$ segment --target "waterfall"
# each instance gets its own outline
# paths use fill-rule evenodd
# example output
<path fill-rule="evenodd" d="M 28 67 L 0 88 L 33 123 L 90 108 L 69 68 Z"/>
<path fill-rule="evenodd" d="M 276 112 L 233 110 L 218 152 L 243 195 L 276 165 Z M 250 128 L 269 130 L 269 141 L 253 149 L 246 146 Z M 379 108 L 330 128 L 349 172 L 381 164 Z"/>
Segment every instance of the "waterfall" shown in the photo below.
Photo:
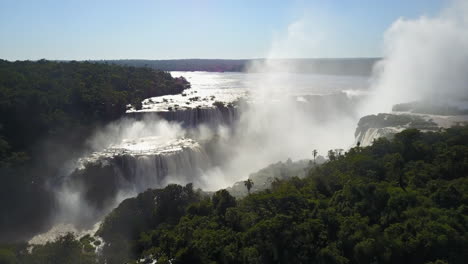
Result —
<path fill-rule="evenodd" d="M 127 154 L 115 156 L 107 161 L 107 166 L 112 166 L 119 177 L 123 179 L 122 185 L 126 186 L 126 189 L 131 189 L 137 193 L 141 192 L 150 187 L 159 187 L 164 185 L 168 182 L 176 180 L 176 182 L 185 183 L 197 181 L 197 176 L 209 165 L 209 160 L 206 154 L 197 142 L 193 146 L 183 148 L 179 151 L 175 151 L 170 153 L 164 153 L 137 155 L 131 155 Z M 167 178 L 171 175 L 171 179 Z"/>
<path fill-rule="evenodd" d="M 191 139 L 183 138 L 170 141 L 156 147 L 150 144 L 153 138 L 139 139 L 138 144 L 147 144 L 149 148 L 135 149 L 113 146 L 101 151 L 93 153 L 79 160 L 77 167 L 71 174 L 64 179 L 61 190 L 57 195 L 59 207 L 66 219 L 59 219 L 59 221 L 69 221 L 77 223 L 94 223 L 124 199 L 133 196 L 150 188 L 162 187 L 170 183 L 184 184 L 193 183 L 200 186 L 204 184 L 201 175 L 210 165 L 210 160 L 200 144 Z M 137 143 L 127 144 L 134 147 Z"/>
<path fill-rule="evenodd" d="M 143 117 L 145 115 L 156 115 L 168 121 L 178 122 L 182 124 L 183 127 L 195 127 L 202 124 L 207 125 L 211 127 L 215 127 L 221 124 L 230 125 L 234 123 L 239 117 L 239 112 L 237 107 L 232 106 L 224 106 L 204 108 L 187 108 L 169 111 L 159 111 L 155 112 L 151 111 L 144 111 L 130 112 L 126 114 L 130 116 L 138 119 Z"/>
<path fill-rule="evenodd" d="M 372 145 L 373 141 L 379 138 L 386 137 L 386 138 L 390 138 L 395 134 L 400 132 L 404 130 L 404 128 L 398 127 L 371 128 L 367 128 L 366 129 L 359 132 L 358 133 L 355 140 L 355 146 L 359 141 L 361 146 L 368 146 Z"/>
<path fill-rule="evenodd" d="M 375 139 L 383 137 L 390 138 L 397 133 L 409 128 L 418 129 L 423 132 L 432 131 L 438 131 L 442 128 L 450 127 L 458 124 L 467 122 L 468 116 L 462 115 L 451 116 L 449 115 L 435 115 L 419 114 L 394 112 L 392 113 L 382 113 L 375 115 L 370 115 L 362 117 L 359 121 L 355 134 L 355 143 L 360 142 L 362 146 L 367 146 L 372 144 Z"/>
<path fill-rule="evenodd" d="M 79 159 L 70 173 L 63 177 L 56 193 L 58 209 L 57 223 L 71 223 L 75 225 L 91 225 L 97 222 L 107 213 L 125 199 L 136 195 L 150 188 L 159 188 L 171 183 L 182 184 L 192 183 L 196 186 L 202 187 L 207 185 L 208 179 L 203 174 L 214 165 L 205 149 L 195 140 L 183 137 L 191 134 L 186 134 L 182 128 L 193 128 L 202 124 L 214 128 L 220 125 L 232 125 L 238 118 L 238 107 L 231 104 L 215 104 L 211 107 L 187 107 L 169 111 L 138 111 L 126 113 L 132 118 L 123 120 L 105 131 L 96 137 L 98 141 L 109 142 L 98 146 L 98 150 L 88 154 Z"/>

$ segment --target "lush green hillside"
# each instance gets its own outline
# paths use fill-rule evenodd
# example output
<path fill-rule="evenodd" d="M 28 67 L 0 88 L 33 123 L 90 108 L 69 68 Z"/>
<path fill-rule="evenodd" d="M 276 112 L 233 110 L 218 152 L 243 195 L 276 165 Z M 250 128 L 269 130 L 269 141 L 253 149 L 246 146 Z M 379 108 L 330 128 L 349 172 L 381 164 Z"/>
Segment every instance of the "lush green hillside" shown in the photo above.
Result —
<path fill-rule="evenodd" d="M 125 248 L 129 249 L 129 258 L 150 257 L 162 260 L 173 259 L 172 263 L 208 263 L 212 262 L 239 263 L 423 263 L 440 260 L 450 263 L 464 263 L 468 256 L 468 137 L 468 127 L 451 128 L 443 133 L 422 133 L 416 130 L 407 130 L 395 136 L 393 141 L 382 139 L 367 148 L 355 148 L 341 156 L 331 156 L 332 161 L 311 170 L 307 178 L 274 182 L 272 190 L 253 194 L 246 198 L 237 201 L 225 191 L 219 191 L 211 199 L 201 196 L 191 197 L 190 189 L 172 186 L 160 191 L 149 191 L 132 200 L 122 203 L 106 220 L 99 233 L 108 241 L 103 252 L 110 257 L 117 255 L 122 260 Z M 167 220 L 167 211 L 160 210 L 161 206 L 180 209 Z M 144 198 L 163 194 L 173 197 L 162 201 Z M 187 206 L 194 199 L 199 200 Z"/>
<path fill-rule="evenodd" d="M 271 190 L 254 193 L 238 201 L 223 189 L 210 197 L 187 186 L 171 185 L 163 189 L 146 191 L 135 198 L 125 200 L 108 216 L 98 232 L 106 242 L 102 255 L 110 263 L 120 263 L 132 259 L 156 259 L 161 263 L 201 263 L 465 263 L 468 256 L 468 152 L 468 127 L 454 127 L 442 133 L 422 133 L 417 130 L 407 130 L 396 135 L 392 142 L 382 138 L 367 148 L 354 148 L 342 156 L 330 152 L 331 161 L 311 169 L 307 178 L 274 181 Z M 51 250 L 45 255 L 36 255 L 37 259 L 51 258 L 61 253 Z M 48 246 L 60 248 L 61 243 L 57 242 Z M 14 249 L 8 253 L 14 256 Z"/>
<path fill-rule="evenodd" d="M 169 73 L 145 68 L 138 68 L 82 62 L 52 62 L 43 60 L 35 62 L 27 61 L 11 62 L 0 60 L 0 212 L 0 241 L 10 239 L 24 232 L 33 230 L 42 224 L 44 217 L 51 208 L 52 197 L 44 188 L 44 181 L 54 175 L 63 162 L 79 148 L 95 127 L 120 117 L 125 113 L 127 104 L 132 104 L 137 107 L 145 97 L 179 93 L 189 85 L 183 78 L 173 79 Z"/>

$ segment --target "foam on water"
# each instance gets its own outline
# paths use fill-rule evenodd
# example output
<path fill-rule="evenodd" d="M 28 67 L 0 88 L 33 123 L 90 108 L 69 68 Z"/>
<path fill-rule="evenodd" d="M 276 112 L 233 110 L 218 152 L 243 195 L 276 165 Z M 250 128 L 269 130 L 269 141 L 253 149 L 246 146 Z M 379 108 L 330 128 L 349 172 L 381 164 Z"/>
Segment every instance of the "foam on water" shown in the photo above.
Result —
<path fill-rule="evenodd" d="M 145 99 L 141 110 L 131 109 L 127 110 L 127 115 L 141 117 L 136 120 L 130 118 L 117 124 L 111 129 L 104 130 L 96 136 L 97 146 L 94 151 L 83 156 L 75 164 L 75 170 L 63 179 L 63 184 L 57 192 L 57 201 L 60 212 L 57 216 L 56 227 L 48 233 L 55 234 L 69 230 L 78 234 L 84 230 L 88 230 L 107 213 L 124 199 L 134 196 L 149 188 L 163 187 L 170 183 L 186 184 L 193 183 L 195 187 L 213 187 L 213 183 L 229 185 L 240 178 L 247 176 L 243 171 L 237 171 L 234 179 L 224 169 L 239 168 L 237 162 L 229 162 L 246 156 L 250 163 L 243 163 L 245 173 L 251 173 L 251 170 L 278 160 L 281 156 L 270 155 L 258 161 L 263 152 L 258 149 L 248 153 L 239 152 L 244 145 L 250 147 L 243 150 L 249 152 L 252 145 L 249 140 L 236 143 L 236 139 L 241 139 L 252 135 L 244 136 L 245 131 L 241 129 L 237 137 L 231 140 L 223 135 L 232 133 L 219 128 L 219 124 L 234 124 L 234 120 L 241 119 L 241 99 L 246 99 L 247 104 L 268 105 L 278 105 L 286 100 L 300 104 L 296 113 L 306 116 L 308 112 L 324 114 L 310 116 L 307 120 L 314 122 L 329 118 L 330 122 L 338 116 L 351 114 L 356 96 L 347 96 L 342 90 L 359 91 L 367 88 L 367 78 L 361 77 L 308 75 L 304 74 L 275 74 L 271 84 L 271 94 L 267 97 L 258 96 L 257 85 L 270 85 L 263 82 L 264 74 L 185 72 L 172 72 L 173 76 L 184 76 L 192 84 L 192 88 L 185 90 L 183 94 L 162 96 Z M 229 150 L 224 149 L 219 152 L 205 149 L 195 138 L 186 138 L 190 129 L 205 130 L 200 124 L 208 124 L 208 133 L 198 133 L 196 139 L 219 137 L 219 142 L 224 142 Z M 214 166 L 216 156 L 228 163 Z M 268 125 L 272 121 L 267 114 L 261 121 Z M 41 241 L 54 236 L 46 235 L 35 239 Z M 255 125 L 244 121 L 245 129 Z M 313 148 L 302 143 L 300 148 Z M 166 121 L 151 116 L 157 115 Z M 288 86 L 277 85 L 288 82 Z"/>

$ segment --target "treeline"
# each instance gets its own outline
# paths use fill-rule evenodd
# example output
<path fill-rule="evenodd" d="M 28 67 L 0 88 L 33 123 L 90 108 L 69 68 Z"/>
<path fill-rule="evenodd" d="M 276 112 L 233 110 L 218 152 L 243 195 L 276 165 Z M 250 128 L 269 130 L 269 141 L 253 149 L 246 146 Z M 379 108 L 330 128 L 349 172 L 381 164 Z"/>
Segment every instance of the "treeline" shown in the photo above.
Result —
<path fill-rule="evenodd" d="M 43 184 L 46 178 L 51 176 L 73 152 L 79 148 L 97 125 L 103 125 L 122 116 L 130 103 L 136 108 L 141 107 L 141 101 L 146 97 L 180 93 L 190 85 L 184 78 L 172 78 L 169 73 L 145 68 L 139 68 L 83 62 L 22 61 L 12 62 L 0 60 L 0 242 L 24 231 L 16 228 L 19 224 L 27 230 L 42 222 L 36 213 L 46 214 L 50 207 L 51 198 L 44 188 Z"/>
<path fill-rule="evenodd" d="M 243 72 L 248 64 L 249 60 L 234 60 L 212 59 L 191 59 L 169 60 L 115 60 L 95 61 L 101 63 L 130 66 L 137 67 L 144 67 L 166 71 L 196 71 L 219 72 Z"/>
<path fill-rule="evenodd" d="M 362 75 L 367 76 L 371 75 L 374 65 L 380 58 L 338 58 L 336 59 L 268 59 L 268 65 L 268 67 L 252 67 L 250 66 L 261 65 L 265 63 L 267 59 L 243 59 L 237 60 L 215 59 L 191 59 L 169 60 L 114 60 L 94 61 L 101 63 L 140 67 L 145 67 L 167 71 L 197 71 L 220 72 L 244 72 L 249 71 L 260 72 L 265 70 L 274 71 L 284 71 L 304 73 L 339 75 Z"/>
<path fill-rule="evenodd" d="M 394 140 L 380 139 L 368 148 L 354 147 L 346 153 L 331 152 L 329 162 L 316 167 L 311 166 L 307 177 L 300 179 L 291 175 L 290 180 L 274 180 L 271 189 L 251 194 L 242 199 L 236 199 L 223 189 L 210 196 L 190 186 L 170 185 L 163 189 L 149 190 L 134 198 L 123 201 L 104 221 L 97 234 L 105 240 L 100 257 L 95 256 L 87 262 L 78 262 L 77 259 L 85 259 L 92 250 L 86 248 L 100 246 L 100 242 L 90 246 L 89 237 L 75 242 L 75 255 L 61 263 L 94 263 L 106 260 L 106 263 L 153 263 L 153 259 L 160 263 L 415 263 L 465 263 L 468 258 L 468 151 L 468 127 L 453 127 L 443 132 L 422 133 L 414 128 L 395 135 Z M 52 263 L 57 259 L 63 260 L 63 242 L 59 240 L 33 250 L 32 255 L 23 253 L 14 247 L 2 252 L 12 258 L 34 259 L 31 263 Z"/>

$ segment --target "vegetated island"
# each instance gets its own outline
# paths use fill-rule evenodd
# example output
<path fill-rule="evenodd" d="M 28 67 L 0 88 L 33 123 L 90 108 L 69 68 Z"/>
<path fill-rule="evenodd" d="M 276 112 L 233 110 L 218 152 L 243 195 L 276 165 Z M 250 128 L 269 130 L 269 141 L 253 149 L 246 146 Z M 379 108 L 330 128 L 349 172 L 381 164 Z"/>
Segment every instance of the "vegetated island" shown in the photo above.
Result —
<path fill-rule="evenodd" d="M 83 146 L 86 138 L 98 127 L 124 116 L 129 104 L 136 108 L 141 108 L 141 101 L 149 97 L 180 93 L 191 85 L 183 78 L 174 78 L 167 72 L 145 68 L 128 67 L 87 62 L 20 61 L 12 62 L 0 60 L 0 173 L 1 177 L 0 192 L 0 211 L 5 212 L 0 218 L 0 241 L 21 237 L 21 233 L 28 234 L 35 231 L 45 223 L 54 205 L 52 195 L 44 186 L 45 181 L 53 179 L 62 165 L 68 159 Z"/>

